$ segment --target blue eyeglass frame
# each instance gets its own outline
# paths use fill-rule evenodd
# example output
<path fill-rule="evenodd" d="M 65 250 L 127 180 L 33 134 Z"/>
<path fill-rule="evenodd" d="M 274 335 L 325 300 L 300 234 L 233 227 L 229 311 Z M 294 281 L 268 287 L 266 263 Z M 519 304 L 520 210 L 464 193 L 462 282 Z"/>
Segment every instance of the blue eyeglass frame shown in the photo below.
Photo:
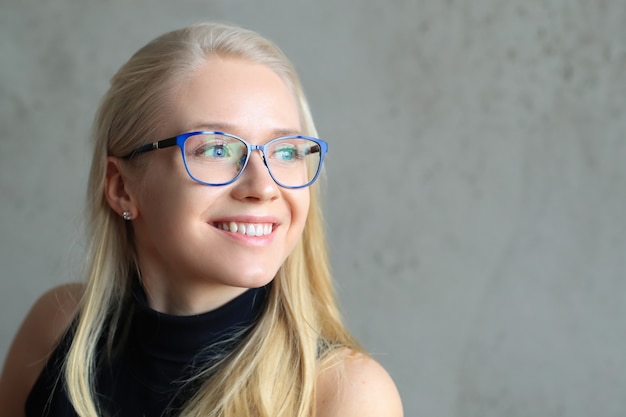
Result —
<path fill-rule="evenodd" d="M 195 131 L 182 134 L 155 142 L 143 145 L 135 149 L 123 157 L 123 159 L 131 159 L 142 153 L 174 146 L 178 146 L 181 152 L 186 171 L 191 179 L 200 184 L 211 186 L 224 186 L 234 183 L 242 174 L 247 166 L 251 155 L 253 151 L 258 150 L 261 152 L 264 164 L 275 183 L 284 188 L 293 189 L 305 188 L 313 184 L 318 178 L 322 168 L 325 155 L 328 151 L 328 143 L 322 139 L 301 135 L 296 135 L 284 136 L 273 139 L 263 145 L 252 145 L 242 138 L 235 135 L 219 131 Z M 244 164 L 238 174 L 230 181 L 222 183 L 210 183 L 202 181 L 194 177 L 189 170 L 184 151 L 184 144 L 189 137 L 202 134 L 215 134 L 227 136 L 241 141 L 246 145 L 247 151 Z M 265 151 L 272 143 L 285 139 L 305 139 L 310 140 L 318 144 L 320 155 L 319 165 L 315 174 L 311 181 L 301 186 L 289 186 L 277 181 L 268 165 Z"/>

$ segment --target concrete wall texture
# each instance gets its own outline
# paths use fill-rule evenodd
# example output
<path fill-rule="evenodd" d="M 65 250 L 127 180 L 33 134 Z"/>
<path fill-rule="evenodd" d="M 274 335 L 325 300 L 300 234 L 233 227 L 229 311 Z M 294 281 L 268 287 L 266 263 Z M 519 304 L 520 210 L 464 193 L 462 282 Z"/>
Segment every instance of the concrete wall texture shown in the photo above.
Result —
<path fill-rule="evenodd" d="M 326 203 L 332 261 L 346 320 L 357 336 L 394 377 L 402 395 L 407 416 L 451 417 L 496 416 L 624 416 L 626 405 L 626 220 L 626 2 L 619 0 L 432 0 L 345 0 L 244 2 L 240 1 L 88 0 L 1 0 L 0 15 L 0 354 L 3 358 L 18 325 L 37 296 L 53 285 L 81 278 L 81 220 L 89 154 L 87 138 L 93 114 L 113 72 L 140 46 L 162 32 L 202 20 L 230 21 L 259 31 L 277 42 L 295 62 L 307 89 L 321 136 L 331 142 L 327 168 Z"/>

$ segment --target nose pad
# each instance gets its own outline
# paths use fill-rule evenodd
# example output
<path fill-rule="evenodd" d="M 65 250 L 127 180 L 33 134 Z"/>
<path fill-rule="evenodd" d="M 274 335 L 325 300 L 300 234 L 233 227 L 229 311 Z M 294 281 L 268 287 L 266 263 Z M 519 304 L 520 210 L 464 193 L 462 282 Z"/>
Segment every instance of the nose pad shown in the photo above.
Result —
<path fill-rule="evenodd" d="M 271 174 L 266 160 L 264 155 L 261 150 L 256 149 L 252 152 L 249 159 L 248 164 L 249 166 L 255 159 L 255 172 L 258 165 L 259 172 L 257 172 L 256 175 L 261 175 L 265 178 L 270 179 L 275 185 L 275 182 Z M 258 155 L 258 158 L 254 158 L 255 154 Z"/>
<path fill-rule="evenodd" d="M 263 164 L 268 171 L 269 171 L 266 161 L 261 151 L 257 149 L 253 149 L 250 154 L 250 156 L 246 162 L 247 155 L 243 154 L 239 160 L 238 163 L 240 171 L 242 170 L 244 171 L 239 174 L 241 178 L 246 175 L 248 171 L 253 170 L 252 165 L 256 165 L 256 162 L 253 163 L 255 153 L 258 153 L 262 160 Z"/>
<path fill-rule="evenodd" d="M 266 200 L 276 198 L 279 192 L 279 187 L 274 180 L 269 171 L 265 158 L 260 150 L 254 150 L 251 154 L 247 164 L 239 179 L 235 183 L 233 190 L 235 197 L 239 199 L 244 199 L 246 198 L 260 200 Z"/>
<path fill-rule="evenodd" d="M 262 161 L 264 165 L 268 170 L 269 172 L 269 168 L 267 162 L 267 161 L 263 152 L 259 149 L 256 150 L 251 153 L 256 154 L 254 153 L 258 154 Z"/>
<path fill-rule="evenodd" d="M 261 150 L 256 149 L 252 151 L 250 157 L 248 161 L 248 165 L 249 167 L 255 158 L 256 160 L 255 155 L 258 155 L 258 157 L 269 174 L 269 170 L 264 156 Z M 258 159 L 256 163 L 254 164 L 258 164 Z"/>

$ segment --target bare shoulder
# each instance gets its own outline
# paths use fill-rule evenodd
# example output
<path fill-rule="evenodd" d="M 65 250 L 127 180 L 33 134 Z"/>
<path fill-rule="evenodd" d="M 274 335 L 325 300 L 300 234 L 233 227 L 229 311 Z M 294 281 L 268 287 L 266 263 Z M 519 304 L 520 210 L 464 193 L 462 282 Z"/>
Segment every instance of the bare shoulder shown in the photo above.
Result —
<path fill-rule="evenodd" d="M 23 409 L 25 400 L 33 385 L 51 353 L 54 349 L 69 326 L 76 312 L 84 290 L 83 284 L 73 283 L 59 286 L 47 291 L 36 301 L 21 325 L 8 352 L 0 378 L 0 410 L 7 415 L 20 416 L 24 413 Z"/>
<path fill-rule="evenodd" d="M 401 400 L 397 389 L 392 379 L 388 373 L 379 363 L 369 356 L 346 349 L 340 353 L 340 362 L 321 371 L 317 385 L 317 417 L 402 417 L 403 413 Z"/>

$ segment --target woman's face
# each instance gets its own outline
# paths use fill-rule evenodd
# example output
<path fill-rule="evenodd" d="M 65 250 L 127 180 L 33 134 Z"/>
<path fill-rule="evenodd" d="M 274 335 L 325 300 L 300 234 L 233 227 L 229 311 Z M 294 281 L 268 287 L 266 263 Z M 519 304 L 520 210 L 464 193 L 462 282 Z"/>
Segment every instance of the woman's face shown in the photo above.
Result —
<path fill-rule="evenodd" d="M 151 159 L 140 179 L 130 183 L 136 210 L 133 225 L 138 258 L 143 280 L 154 308 L 176 313 L 193 313 L 218 306 L 247 288 L 262 286 L 271 281 L 301 236 L 309 207 L 309 189 L 288 189 L 278 186 L 271 177 L 258 151 L 254 151 L 245 170 L 238 180 L 227 186 L 208 186 L 194 182 L 186 172 L 179 147 L 172 147 L 147 153 L 142 157 Z M 300 133 L 302 128 L 295 98 L 281 79 L 268 67 L 233 58 L 211 58 L 179 90 L 170 107 L 169 122 L 163 131 L 163 138 L 186 132 L 202 130 L 220 130 L 239 136 L 253 144 L 263 144 L 288 132 Z M 259 236 L 242 235 L 242 224 L 249 231 L 251 225 L 270 233 Z M 239 232 L 225 231 L 222 225 L 234 223 L 238 225 Z"/>

